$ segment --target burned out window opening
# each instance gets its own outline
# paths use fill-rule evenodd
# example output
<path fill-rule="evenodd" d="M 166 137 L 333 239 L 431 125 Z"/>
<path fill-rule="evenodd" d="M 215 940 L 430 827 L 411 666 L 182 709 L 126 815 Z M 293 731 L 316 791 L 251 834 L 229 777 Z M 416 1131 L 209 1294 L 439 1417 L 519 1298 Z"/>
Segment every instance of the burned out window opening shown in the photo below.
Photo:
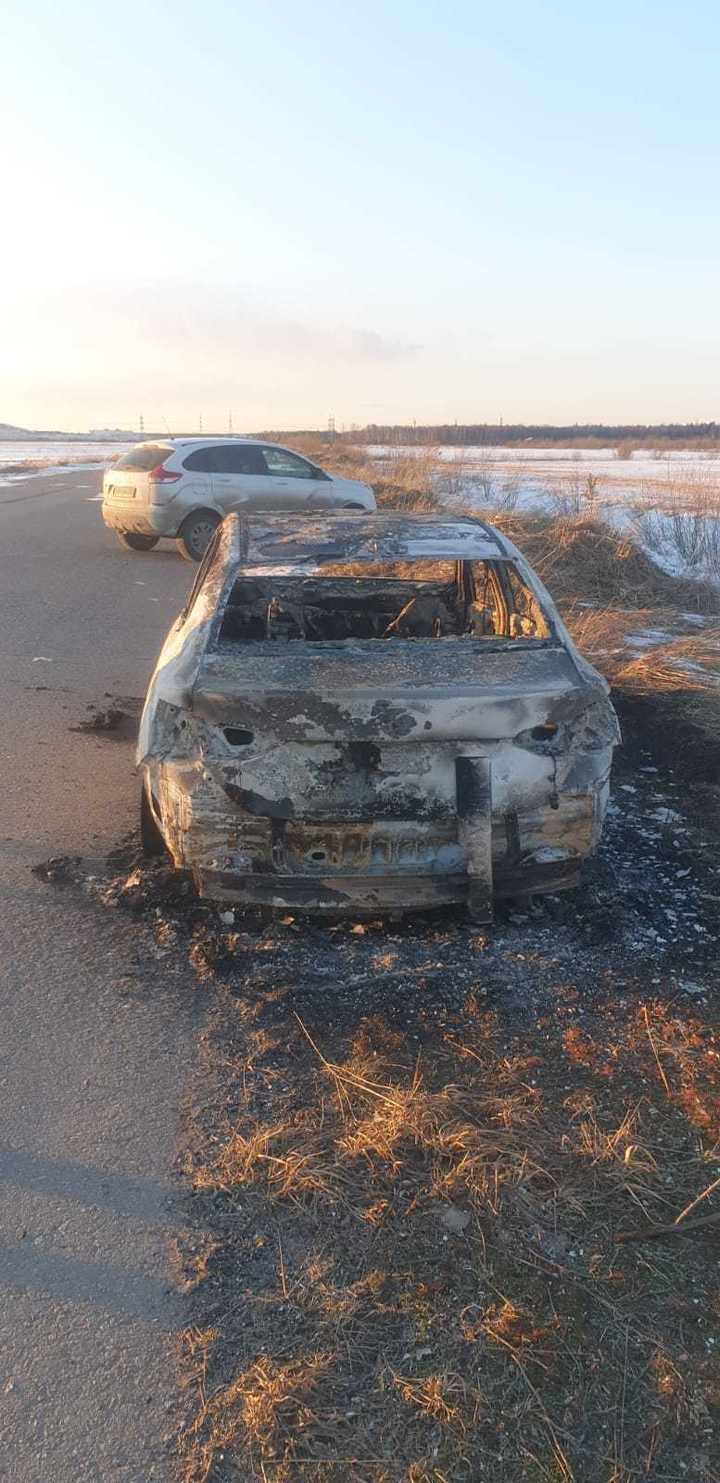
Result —
<path fill-rule="evenodd" d="M 190 614 L 199 594 L 205 583 L 208 573 L 216 558 L 219 549 L 221 537 L 221 531 L 219 527 L 212 537 L 201 561 L 184 609 L 181 615 L 182 620 L 186 621 Z"/>
<path fill-rule="evenodd" d="M 546 641 L 552 632 L 538 600 L 510 561 L 423 561 L 388 563 L 333 563 L 324 566 L 321 573 L 306 574 L 288 569 L 247 569 L 232 585 L 217 635 L 220 645 L 295 640 L 313 643 L 364 642 L 375 640 L 470 639 L 504 641 Z"/>

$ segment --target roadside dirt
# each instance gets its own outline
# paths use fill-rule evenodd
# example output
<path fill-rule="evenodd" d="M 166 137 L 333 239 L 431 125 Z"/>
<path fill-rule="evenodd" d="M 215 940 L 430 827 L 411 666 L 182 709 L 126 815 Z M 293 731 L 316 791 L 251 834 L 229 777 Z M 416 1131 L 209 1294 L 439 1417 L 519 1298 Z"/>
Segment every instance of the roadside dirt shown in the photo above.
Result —
<path fill-rule="evenodd" d="M 114 697 L 107 692 L 104 699 L 110 703 L 99 706 L 92 704 L 87 706 L 88 715 L 69 728 L 72 732 L 87 733 L 105 736 L 111 739 L 123 741 L 134 739 L 137 734 L 139 718 L 142 710 L 142 700 L 134 697 Z"/>

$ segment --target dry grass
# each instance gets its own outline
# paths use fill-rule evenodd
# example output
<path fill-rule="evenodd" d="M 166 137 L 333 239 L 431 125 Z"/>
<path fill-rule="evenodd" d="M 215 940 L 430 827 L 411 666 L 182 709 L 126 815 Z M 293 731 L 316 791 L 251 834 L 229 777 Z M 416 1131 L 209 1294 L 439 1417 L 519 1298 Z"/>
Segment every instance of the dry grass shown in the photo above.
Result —
<path fill-rule="evenodd" d="M 592 516 L 567 517 L 521 514 L 498 514 L 494 521 L 519 547 L 541 577 L 562 609 L 582 601 L 601 607 L 670 607 L 703 613 L 720 613 L 720 591 L 708 583 L 678 580 L 659 569 L 636 543 Z"/>
<path fill-rule="evenodd" d="M 519 1030 L 486 1013 L 459 1039 L 441 1036 L 428 1060 L 406 1060 L 401 1040 L 366 1022 L 341 1060 L 331 1058 L 296 1025 L 281 1061 L 253 1070 L 253 1054 L 243 1067 L 244 1106 L 191 1171 L 198 1192 L 222 1197 L 232 1237 L 237 1310 L 206 1343 L 191 1338 L 191 1375 L 200 1396 L 196 1420 L 185 1439 L 185 1478 L 195 1483 L 235 1476 L 272 1483 L 395 1480 L 559 1480 L 598 1483 L 681 1477 L 677 1458 L 693 1459 L 696 1483 L 720 1477 L 710 1464 L 720 1392 L 720 1360 L 709 1341 L 720 1292 L 706 1237 L 683 1245 L 682 1270 L 672 1241 L 647 1247 L 613 1244 L 617 1229 L 671 1220 L 706 1187 L 720 1157 L 716 1038 L 705 1023 L 652 1002 L 611 1005 L 581 1026 L 575 1017 L 576 994 L 560 992 L 554 1018 Z M 258 1079 L 268 1096 L 268 1076 L 279 1119 L 271 1127 L 252 1110 Z"/>
<path fill-rule="evenodd" d="M 637 523 L 645 546 L 662 556 L 670 553 L 675 560 L 679 559 L 687 566 L 716 576 L 720 576 L 720 496 L 717 489 L 692 493 L 686 491 L 677 494 L 668 507 L 637 511 Z"/>
<path fill-rule="evenodd" d="M 622 664 L 617 673 L 617 685 L 626 690 L 635 689 L 660 696 L 672 696 L 692 694 L 706 697 L 706 703 L 713 701 L 720 709 L 720 626 L 716 625 L 702 634 L 678 638 L 653 648 Z"/>
<path fill-rule="evenodd" d="M 443 498 L 457 496 L 462 476 L 460 466 L 444 464 L 437 450 L 430 448 L 418 450 L 417 456 L 401 451 L 389 451 L 387 457 L 381 461 L 368 457 L 366 451 L 343 442 L 323 443 L 306 435 L 294 438 L 293 446 L 331 472 L 368 483 L 373 487 L 379 506 L 420 513 L 440 511 L 443 507 Z"/>
<path fill-rule="evenodd" d="M 720 622 L 708 619 L 699 630 L 676 608 L 589 608 L 584 605 L 566 609 L 565 620 L 578 646 L 619 690 L 670 697 L 682 694 L 720 698 Z"/>
<path fill-rule="evenodd" d="M 446 459 L 441 448 L 387 449 L 382 459 L 369 457 L 365 449 L 344 442 L 324 443 L 302 434 L 294 438 L 293 445 L 327 470 L 368 483 L 375 491 L 379 507 L 419 513 L 478 512 L 478 507 L 504 511 L 513 511 L 518 501 L 523 472 L 520 467 L 511 474 L 500 473 L 491 458 L 483 462 L 474 454 L 471 466 L 458 456 Z"/>
<path fill-rule="evenodd" d="M 50 459 L 46 458 L 28 458 L 14 463 L 0 464 L 0 476 L 21 475 L 28 475 L 34 473 L 42 473 L 51 468 L 67 467 L 72 468 L 100 464 L 111 464 L 121 454 L 109 453 L 101 443 L 96 454 L 90 455 L 64 456 Z"/>
<path fill-rule="evenodd" d="M 643 728 L 659 762 L 675 761 L 679 775 L 710 782 L 711 792 L 705 798 L 714 816 L 719 810 L 717 751 L 720 728 L 720 687 L 717 682 L 720 648 L 720 588 L 704 581 L 678 580 L 659 569 L 638 545 L 592 517 L 500 516 L 495 521 L 521 549 L 550 590 L 577 645 L 609 681 L 619 707 L 643 705 Z"/>

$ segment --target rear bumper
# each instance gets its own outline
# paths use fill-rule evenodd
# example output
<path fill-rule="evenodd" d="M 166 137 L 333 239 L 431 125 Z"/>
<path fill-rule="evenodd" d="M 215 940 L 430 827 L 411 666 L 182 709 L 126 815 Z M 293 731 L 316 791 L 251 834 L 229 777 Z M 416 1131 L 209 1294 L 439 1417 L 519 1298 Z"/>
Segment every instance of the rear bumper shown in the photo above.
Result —
<path fill-rule="evenodd" d="M 249 906 L 259 906 L 332 915 L 378 914 L 396 911 L 424 911 L 450 905 L 469 906 L 472 887 L 469 875 L 443 875 L 333 876 L 322 878 L 296 875 L 248 874 L 199 868 L 193 872 L 198 894 L 211 900 Z M 493 895 L 498 898 L 562 891 L 578 886 L 581 860 L 567 860 L 534 864 L 529 862 L 511 874 L 502 874 L 494 880 Z M 485 918 L 491 919 L 490 903 Z"/>
<path fill-rule="evenodd" d="M 148 769 L 151 795 L 155 798 L 158 822 L 177 866 L 191 870 L 199 893 L 213 900 L 323 914 L 406 912 L 463 904 L 477 923 L 492 920 L 493 898 L 526 896 L 570 889 L 578 883 L 583 860 L 594 851 L 600 837 L 607 793 L 607 775 L 598 777 L 586 790 L 548 798 L 545 784 L 540 802 L 517 811 L 500 798 L 492 799 L 491 769 L 486 756 L 457 756 L 455 812 L 443 820 L 376 817 L 365 822 L 297 818 L 286 799 L 277 800 L 273 814 L 267 814 L 268 800 L 235 784 L 217 785 L 207 771 L 164 761 Z M 599 765 L 599 754 L 591 758 L 591 772 Z"/>
<path fill-rule="evenodd" d="M 175 537 L 178 532 L 178 513 L 167 507 L 138 504 L 133 501 L 124 502 L 104 500 L 102 506 L 102 518 L 108 528 L 123 533 Z"/>

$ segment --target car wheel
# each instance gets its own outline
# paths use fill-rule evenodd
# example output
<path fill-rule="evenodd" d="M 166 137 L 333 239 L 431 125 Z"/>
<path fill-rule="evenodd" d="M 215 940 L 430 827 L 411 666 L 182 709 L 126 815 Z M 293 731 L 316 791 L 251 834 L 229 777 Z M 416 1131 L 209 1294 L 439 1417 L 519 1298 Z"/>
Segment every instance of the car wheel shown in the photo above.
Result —
<path fill-rule="evenodd" d="M 197 562 L 201 560 L 215 530 L 220 523 L 220 516 L 212 510 L 201 509 L 193 512 L 184 521 L 176 540 L 176 544 L 179 554 L 186 560 Z"/>
<path fill-rule="evenodd" d="M 361 504 L 355 503 L 350 503 L 343 506 L 343 509 L 353 511 L 365 511 L 365 506 Z"/>
<path fill-rule="evenodd" d="M 123 546 L 134 551 L 148 551 L 152 549 L 158 544 L 159 536 L 152 536 L 131 532 L 116 532 L 118 539 Z"/>
<path fill-rule="evenodd" d="M 165 852 L 165 842 L 159 827 L 156 822 L 150 801 L 147 783 L 144 782 L 141 797 L 140 826 L 140 835 L 142 851 L 146 856 L 155 857 L 162 856 Z"/>

